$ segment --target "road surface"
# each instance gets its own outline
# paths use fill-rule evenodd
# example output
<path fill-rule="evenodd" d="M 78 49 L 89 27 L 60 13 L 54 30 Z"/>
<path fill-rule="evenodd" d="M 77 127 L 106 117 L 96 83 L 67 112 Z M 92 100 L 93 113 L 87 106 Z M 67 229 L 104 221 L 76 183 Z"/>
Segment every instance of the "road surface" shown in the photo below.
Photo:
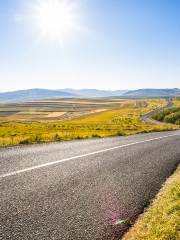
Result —
<path fill-rule="evenodd" d="M 180 131 L 167 132 L 143 134 L 125 137 L 117 137 L 101 139 L 94 139 L 79 141 L 21 146 L 0 149 L 0 239 L 23 240 L 113 240 L 119 239 L 138 215 L 155 195 L 158 191 L 165 180 L 176 168 L 180 160 Z"/>

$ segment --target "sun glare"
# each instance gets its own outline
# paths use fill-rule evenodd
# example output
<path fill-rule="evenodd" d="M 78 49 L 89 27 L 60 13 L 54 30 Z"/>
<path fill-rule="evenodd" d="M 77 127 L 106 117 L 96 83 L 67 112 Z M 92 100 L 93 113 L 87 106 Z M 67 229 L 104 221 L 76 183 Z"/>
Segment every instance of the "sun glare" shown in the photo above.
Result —
<path fill-rule="evenodd" d="M 77 5 L 74 4 L 75 1 L 69 0 L 41 0 L 33 6 L 33 17 L 35 25 L 41 37 L 46 38 L 53 40 L 57 40 L 61 42 L 65 39 L 64 38 L 71 34 L 79 29 L 77 18 L 78 20 L 77 13 Z"/>

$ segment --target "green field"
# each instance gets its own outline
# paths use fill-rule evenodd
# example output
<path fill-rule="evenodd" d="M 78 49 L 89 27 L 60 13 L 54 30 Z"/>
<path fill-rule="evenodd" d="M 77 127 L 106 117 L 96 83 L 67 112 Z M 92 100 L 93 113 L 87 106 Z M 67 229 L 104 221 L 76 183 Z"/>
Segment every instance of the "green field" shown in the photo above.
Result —
<path fill-rule="evenodd" d="M 162 189 L 152 203 L 150 207 L 146 210 L 144 214 L 141 215 L 132 229 L 124 236 L 123 240 L 176 240 L 180 239 L 180 230 L 179 226 L 180 214 L 180 166 L 173 176 L 169 178 Z"/>
<path fill-rule="evenodd" d="M 165 124 L 154 124 L 146 123 L 141 121 L 141 116 L 150 111 L 166 105 L 166 101 L 162 99 L 134 100 L 108 99 L 72 99 L 41 101 L 26 103 L 16 104 L 0 105 L 0 111 L 1 115 L 0 120 L 0 146 L 32 143 L 39 142 L 45 142 L 78 139 L 83 139 L 93 137 L 101 137 L 122 135 L 126 135 L 156 131 L 174 130 L 179 127 L 175 125 Z"/>

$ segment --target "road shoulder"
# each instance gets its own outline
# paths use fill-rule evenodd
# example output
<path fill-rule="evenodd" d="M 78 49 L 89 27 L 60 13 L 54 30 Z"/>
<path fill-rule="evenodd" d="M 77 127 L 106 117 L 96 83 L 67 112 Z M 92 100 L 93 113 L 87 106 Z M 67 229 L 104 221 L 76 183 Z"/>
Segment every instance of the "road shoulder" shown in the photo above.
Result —
<path fill-rule="evenodd" d="M 138 219 L 134 226 L 130 230 L 123 238 L 123 240 L 152 240 L 169 239 L 173 239 L 175 240 L 180 238 L 179 224 L 180 212 L 180 165 L 175 173 L 167 180 L 157 196 L 152 203 Z"/>

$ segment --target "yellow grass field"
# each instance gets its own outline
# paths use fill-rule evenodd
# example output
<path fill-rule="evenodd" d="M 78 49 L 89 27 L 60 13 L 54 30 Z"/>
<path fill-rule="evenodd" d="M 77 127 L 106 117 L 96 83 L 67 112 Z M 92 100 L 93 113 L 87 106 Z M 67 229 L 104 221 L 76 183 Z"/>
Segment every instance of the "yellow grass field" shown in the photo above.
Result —
<path fill-rule="evenodd" d="M 87 102 L 85 111 L 83 106 L 83 109 L 72 112 L 67 110 L 67 107 L 61 108 L 60 111 L 66 114 L 58 113 L 55 107 L 54 113 L 47 113 L 54 117 L 51 119 L 46 119 L 47 116 L 43 117 L 41 121 L 38 116 L 35 120 L 33 113 L 33 120 L 31 119 L 32 115 L 28 113 L 26 120 L 18 120 L 17 116 L 22 114 L 21 113 L 11 116 L 0 118 L 0 146 L 32 143 L 41 142 L 59 141 L 77 139 L 82 139 L 94 137 L 101 137 L 126 135 L 156 131 L 174 130 L 178 128 L 178 126 L 161 123 L 159 124 L 152 124 L 141 122 L 140 118 L 143 114 L 166 105 L 166 101 L 162 99 L 151 99 L 147 100 L 125 100 L 121 102 L 107 100 L 111 103 L 106 103 L 107 107 L 104 107 L 105 104 L 103 100 L 101 105 L 99 100 L 97 100 L 99 104 L 94 103 L 99 108 L 93 106 L 87 110 L 88 104 Z M 75 109 L 82 108 L 81 104 L 79 108 L 77 104 Z M 69 114 L 67 118 L 65 117 L 67 113 Z M 75 102 L 70 104 L 74 106 Z M 58 118 L 56 120 L 57 114 L 58 114 Z M 42 114 L 37 112 L 37 114 Z"/>

